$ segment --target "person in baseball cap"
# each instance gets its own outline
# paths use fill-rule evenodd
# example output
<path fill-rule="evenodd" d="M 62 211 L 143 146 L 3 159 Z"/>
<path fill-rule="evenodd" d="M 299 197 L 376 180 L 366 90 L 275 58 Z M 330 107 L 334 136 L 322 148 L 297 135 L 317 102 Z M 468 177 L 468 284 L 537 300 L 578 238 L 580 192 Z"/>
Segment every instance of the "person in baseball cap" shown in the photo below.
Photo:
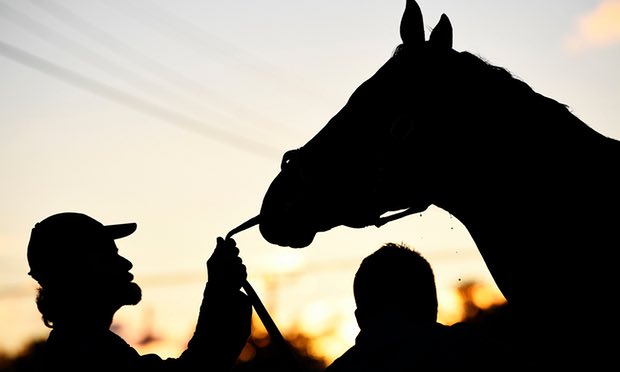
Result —
<path fill-rule="evenodd" d="M 56 280 L 65 276 L 71 269 L 75 270 L 80 262 L 88 256 L 95 256 L 100 253 L 92 250 L 104 250 L 106 245 L 111 248 L 114 240 L 128 236 L 137 229 L 137 223 L 129 223 L 110 225 L 105 225 L 86 214 L 71 212 L 64 212 L 50 216 L 39 222 L 32 229 L 27 251 L 27 257 L 30 268 L 29 275 L 40 283 Z"/>
<path fill-rule="evenodd" d="M 241 291 L 241 286 L 248 276 L 234 240 L 217 237 L 214 251 L 206 262 L 208 277 L 195 330 L 185 350 L 177 357 L 163 358 L 155 354 L 140 354 L 111 329 L 114 315 L 122 306 L 139 304 L 143 293 L 130 272 L 134 264 L 119 254 L 116 240 L 129 236 L 136 231 L 137 223 L 104 224 L 85 214 L 74 212 L 63 212 L 50 216 L 35 224 L 31 232 L 27 250 L 27 258 L 30 269 L 28 273 L 39 285 L 36 303 L 45 325 L 52 329 L 46 342 L 43 365 L 51 371 L 117 370 L 128 371 L 224 371 L 232 369 L 250 335 L 252 308 L 246 294 Z"/>

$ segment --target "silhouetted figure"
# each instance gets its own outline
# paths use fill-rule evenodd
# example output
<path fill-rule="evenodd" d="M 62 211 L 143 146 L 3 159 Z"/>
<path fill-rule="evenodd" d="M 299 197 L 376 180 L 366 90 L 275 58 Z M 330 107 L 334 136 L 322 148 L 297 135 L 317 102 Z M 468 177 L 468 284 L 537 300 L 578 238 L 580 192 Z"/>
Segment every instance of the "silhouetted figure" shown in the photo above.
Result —
<path fill-rule="evenodd" d="M 449 327 L 437 322 L 438 302 L 434 274 L 430 263 L 418 252 L 403 244 L 387 243 L 363 260 L 355 276 L 353 287 L 356 306 L 355 314 L 360 330 L 354 345 L 327 368 L 325 372 L 372 371 L 439 371 L 474 368 L 480 371 L 506 368 L 497 363 L 513 356 L 510 349 L 491 327 L 504 326 L 504 321 L 475 324 L 458 323 Z"/>
<path fill-rule="evenodd" d="M 84 214 L 69 212 L 53 215 L 36 224 L 32 230 L 27 253 L 31 276 L 41 284 L 36 301 L 45 325 L 52 329 L 45 345 L 45 367 L 52 371 L 192 371 L 224 371 L 232 369 L 250 334 L 252 309 L 246 295 L 239 290 L 247 275 L 234 240 L 218 238 L 215 250 L 207 261 L 208 280 L 194 333 L 185 350 L 178 358 L 162 358 L 155 354 L 141 355 L 110 329 L 114 315 L 122 306 L 139 304 L 141 297 L 141 288 L 133 282 L 132 263 L 118 253 L 115 240 L 132 234 L 138 226 L 134 223 L 105 225 Z"/>
<path fill-rule="evenodd" d="M 360 329 L 355 345 L 332 363 L 326 370 L 330 372 L 353 371 L 406 371 L 414 369 L 426 370 L 430 367 L 448 361 L 437 359 L 436 352 L 437 348 L 445 348 L 448 330 L 446 326 L 437 323 L 437 315 L 438 305 L 434 275 L 431 265 L 417 252 L 403 245 L 388 243 L 363 260 L 355 276 L 353 287 L 356 306 L 355 315 Z"/>

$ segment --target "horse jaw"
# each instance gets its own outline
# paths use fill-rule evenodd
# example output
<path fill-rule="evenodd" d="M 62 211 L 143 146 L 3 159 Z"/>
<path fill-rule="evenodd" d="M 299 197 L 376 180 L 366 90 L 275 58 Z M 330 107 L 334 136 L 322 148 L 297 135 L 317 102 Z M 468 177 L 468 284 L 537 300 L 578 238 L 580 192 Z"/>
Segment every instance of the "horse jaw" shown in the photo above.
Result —
<path fill-rule="evenodd" d="M 388 199 L 394 196 L 387 192 L 383 192 L 377 195 L 357 184 L 350 185 L 331 170 L 325 178 L 331 182 L 314 182 L 299 176 L 301 172 L 292 165 L 279 173 L 271 183 L 266 193 L 261 207 L 259 228 L 264 239 L 273 244 L 295 248 L 303 248 L 311 244 L 316 234 L 340 226 L 355 228 L 361 228 L 382 223 L 381 216 L 387 213 L 413 207 L 411 205 L 400 203 Z M 416 209 L 426 209 L 428 204 L 415 206 Z M 389 191 L 395 191 L 392 186 Z"/>
<path fill-rule="evenodd" d="M 310 231 L 311 230 L 297 229 L 300 224 L 282 224 L 266 222 L 260 224 L 259 227 L 261 234 L 265 240 L 272 244 L 278 245 L 283 247 L 298 248 L 304 248 L 310 245 L 314 239 L 316 232 Z M 263 219 L 263 215 L 261 215 L 261 219 Z"/>
<path fill-rule="evenodd" d="M 309 246 L 313 241 L 316 234 L 340 226 L 358 229 L 370 226 L 379 226 L 410 214 L 423 212 L 433 203 L 424 187 L 418 187 L 417 197 L 412 199 L 410 185 L 415 182 L 398 182 L 399 188 L 392 182 L 388 182 L 388 187 L 375 192 L 359 187 L 354 191 L 350 187 L 334 192 L 334 184 L 342 185 L 346 183 L 332 172 L 332 177 L 325 177 L 335 182 L 326 184 L 310 183 L 298 177 L 299 173 L 289 168 L 280 172 L 272 182 L 266 193 L 261 207 L 259 229 L 264 239 L 270 243 L 285 247 L 302 248 Z M 357 194 L 361 189 L 363 194 Z M 390 175 L 389 179 L 395 179 Z"/>

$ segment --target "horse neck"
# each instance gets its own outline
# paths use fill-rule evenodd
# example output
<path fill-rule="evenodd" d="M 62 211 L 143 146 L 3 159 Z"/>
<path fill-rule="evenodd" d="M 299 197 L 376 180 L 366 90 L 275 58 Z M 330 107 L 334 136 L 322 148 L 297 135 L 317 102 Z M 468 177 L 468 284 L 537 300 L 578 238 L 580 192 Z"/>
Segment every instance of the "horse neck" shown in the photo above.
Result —
<path fill-rule="evenodd" d="M 618 206 L 618 197 L 612 199 L 610 191 L 619 186 L 613 171 L 616 162 L 620 157 L 620 142 L 606 137 L 593 130 L 562 106 L 543 96 L 532 95 L 516 104 L 508 104 L 491 111 L 486 107 L 467 111 L 477 115 L 450 119 L 460 128 L 437 134 L 445 137 L 447 133 L 454 133 L 450 139 L 444 140 L 449 148 L 440 148 L 446 154 L 451 153 L 449 161 L 429 167 L 428 172 L 433 180 L 429 187 L 434 204 L 449 212 L 463 222 L 475 239 L 487 241 L 489 245 L 505 244 L 506 236 L 510 236 L 515 243 L 522 242 L 524 228 L 532 233 L 541 234 L 552 224 L 568 226 L 575 222 L 566 223 L 576 215 L 608 211 Z M 477 123 L 477 127 L 468 130 L 466 123 Z M 544 223 L 544 219 L 557 221 Z"/>
<path fill-rule="evenodd" d="M 613 235 L 617 230 L 606 216 L 615 215 L 620 207 L 619 185 L 614 174 L 620 154 L 620 142 L 597 133 L 563 107 L 542 96 L 533 96 L 526 100 L 519 100 L 519 104 L 505 105 L 494 110 L 483 107 L 467 111 L 473 113 L 468 117 L 450 118 L 451 130 L 441 129 L 424 153 L 443 153 L 447 161 L 428 165 L 426 170 L 430 184 L 426 188 L 432 203 L 452 214 L 467 228 L 504 295 L 522 298 L 535 287 L 535 283 L 520 283 L 525 280 L 519 270 L 530 269 L 532 281 L 541 279 L 544 271 L 563 260 L 562 249 L 575 253 L 581 248 L 607 244 L 614 241 Z M 537 262 L 527 261 L 528 254 L 537 256 Z M 444 146 L 432 152 L 430 147 Z M 554 283 L 552 279 L 547 278 L 547 283 Z M 411 158 L 418 156 L 419 150 Z"/>

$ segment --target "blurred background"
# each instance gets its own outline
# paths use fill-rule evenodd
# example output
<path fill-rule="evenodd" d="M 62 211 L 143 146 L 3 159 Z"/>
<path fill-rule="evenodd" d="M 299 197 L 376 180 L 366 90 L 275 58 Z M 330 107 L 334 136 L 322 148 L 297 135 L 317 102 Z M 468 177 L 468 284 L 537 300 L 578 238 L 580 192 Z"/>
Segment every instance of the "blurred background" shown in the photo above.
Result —
<path fill-rule="evenodd" d="M 206 278 L 206 261 L 215 246 L 215 239 L 258 213 L 265 191 L 278 171 L 282 154 L 307 142 L 344 105 L 352 92 L 387 60 L 400 41 L 398 28 L 406 0 L 220 1 L 166 0 L 0 0 L 0 177 L 0 367 L 6 370 L 48 335 L 35 305 L 36 284 L 27 274 L 26 247 L 33 224 L 60 211 L 79 211 L 108 224 L 137 222 L 137 232 L 117 242 L 122 254 L 134 263 L 135 281 L 143 287 L 143 300 L 138 306 L 122 308 L 115 319 L 114 329 L 141 352 L 155 352 L 163 356 L 178 356 L 192 333 Z M 268 244 L 254 227 L 235 236 L 252 283 L 283 333 L 320 369 L 353 344 L 358 328 L 353 317 L 352 279 L 361 260 L 385 242 L 403 242 L 421 252 L 435 268 L 440 304 L 440 322 L 455 323 L 504 301 L 464 225 L 444 210 L 433 208 L 375 229 L 337 228 L 319 235 L 309 247 L 297 250 Z M 428 34 L 445 12 L 454 26 L 454 49 L 469 51 L 512 72 L 535 90 L 568 105 L 575 115 L 604 135 L 620 140 L 620 0 L 563 0 L 504 2 L 485 0 L 419 0 Z M 241 358 L 246 362 L 258 361 L 259 351 L 268 349 L 268 339 L 257 319 L 252 339 Z"/>

